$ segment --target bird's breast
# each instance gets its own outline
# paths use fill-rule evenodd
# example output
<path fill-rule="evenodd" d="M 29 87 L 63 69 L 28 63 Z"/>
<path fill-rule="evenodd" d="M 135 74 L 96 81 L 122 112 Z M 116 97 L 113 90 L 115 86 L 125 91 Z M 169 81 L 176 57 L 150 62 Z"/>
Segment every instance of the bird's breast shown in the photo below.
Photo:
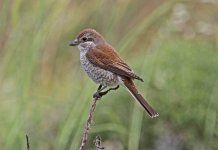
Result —
<path fill-rule="evenodd" d="M 118 76 L 115 74 L 111 72 L 100 68 L 93 64 L 88 60 L 86 56 L 86 52 L 84 52 L 80 51 L 80 61 L 85 71 L 91 79 L 95 82 L 99 84 L 101 84 L 105 86 L 114 86 L 118 84 L 119 82 Z"/>

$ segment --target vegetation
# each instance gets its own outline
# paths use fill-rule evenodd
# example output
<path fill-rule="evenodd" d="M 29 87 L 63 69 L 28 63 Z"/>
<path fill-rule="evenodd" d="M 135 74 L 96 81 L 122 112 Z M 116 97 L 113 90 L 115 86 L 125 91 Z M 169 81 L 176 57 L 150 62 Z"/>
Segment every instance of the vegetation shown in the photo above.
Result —
<path fill-rule="evenodd" d="M 117 92 L 111 92 L 98 102 L 87 149 L 94 148 L 92 141 L 96 135 L 101 135 L 106 149 L 121 150 L 151 149 L 158 150 L 201 150 L 218 149 L 218 122 L 217 118 L 218 106 L 218 42 L 217 1 L 174 0 L 164 1 L 145 1 L 141 0 L 127 1 L 122 0 L 116 1 L 106 1 L 98 0 L 90 1 L 80 0 L 76 1 L 64 0 L 41 0 L 37 1 L 17 0 L 2 0 L 0 4 L 0 90 L 0 149 L 9 150 L 26 149 L 25 135 L 28 134 L 30 142 L 30 149 L 51 150 L 76 149 L 79 144 L 85 122 L 91 103 L 93 93 L 97 87 L 87 76 L 82 69 L 79 60 L 79 50 L 68 46 L 69 41 L 73 40 L 80 30 L 89 27 L 94 28 L 98 31 L 115 47 L 122 57 L 146 81 L 142 83 L 134 81 L 142 93 L 159 113 L 161 115 L 156 119 L 150 119 L 124 88 L 120 88 Z"/>

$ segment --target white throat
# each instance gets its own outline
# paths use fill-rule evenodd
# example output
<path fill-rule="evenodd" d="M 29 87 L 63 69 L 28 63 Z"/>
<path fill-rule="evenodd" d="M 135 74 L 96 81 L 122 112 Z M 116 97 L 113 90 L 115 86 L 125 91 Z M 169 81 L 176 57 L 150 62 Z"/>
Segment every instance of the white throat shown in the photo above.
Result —
<path fill-rule="evenodd" d="M 80 51 L 80 53 L 83 52 L 84 53 L 85 52 L 86 53 L 89 49 L 97 47 L 96 46 L 96 44 L 95 43 L 91 41 L 88 41 L 84 43 L 81 43 L 77 46 Z"/>

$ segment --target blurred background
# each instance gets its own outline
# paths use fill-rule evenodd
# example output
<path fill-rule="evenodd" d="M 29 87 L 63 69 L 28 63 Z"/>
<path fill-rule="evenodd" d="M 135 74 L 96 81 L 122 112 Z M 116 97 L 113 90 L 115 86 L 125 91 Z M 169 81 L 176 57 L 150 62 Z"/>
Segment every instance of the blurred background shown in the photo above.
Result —
<path fill-rule="evenodd" d="M 97 87 L 87 76 L 82 69 L 79 60 L 79 52 L 77 48 L 68 46 L 69 41 L 74 40 L 77 34 L 84 28 L 94 28 L 104 36 L 110 44 L 114 46 L 123 59 L 144 79 L 145 83 L 135 82 L 141 92 L 161 116 L 152 120 L 123 88 L 115 92 L 111 92 L 98 102 L 88 143 L 86 149 L 94 149 L 93 140 L 97 134 L 102 137 L 106 150 L 218 150 L 218 122 L 217 118 L 218 106 L 218 0 L 119 0 L 115 1 L 97 0 L 90 1 L 82 0 L 40 0 L 36 1 L 20 0 L 0 0 L 0 149 L 9 150 L 26 150 L 25 134 L 29 136 L 31 150 L 76 150 L 80 142 L 83 129 L 92 100 L 92 95 Z"/>

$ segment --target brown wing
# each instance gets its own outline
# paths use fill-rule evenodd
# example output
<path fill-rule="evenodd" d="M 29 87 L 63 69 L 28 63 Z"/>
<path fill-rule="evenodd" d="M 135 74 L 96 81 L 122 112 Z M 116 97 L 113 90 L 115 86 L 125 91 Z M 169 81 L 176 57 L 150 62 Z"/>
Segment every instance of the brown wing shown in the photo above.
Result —
<path fill-rule="evenodd" d="M 106 46 L 100 45 L 102 46 L 96 46 L 98 47 L 89 50 L 86 54 L 87 59 L 92 63 L 97 66 L 101 68 L 112 72 L 118 75 L 128 77 L 132 79 L 137 79 L 143 82 L 143 79 L 136 75 L 130 67 L 120 58 L 115 50 L 109 45 L 104 45 Z"/>

